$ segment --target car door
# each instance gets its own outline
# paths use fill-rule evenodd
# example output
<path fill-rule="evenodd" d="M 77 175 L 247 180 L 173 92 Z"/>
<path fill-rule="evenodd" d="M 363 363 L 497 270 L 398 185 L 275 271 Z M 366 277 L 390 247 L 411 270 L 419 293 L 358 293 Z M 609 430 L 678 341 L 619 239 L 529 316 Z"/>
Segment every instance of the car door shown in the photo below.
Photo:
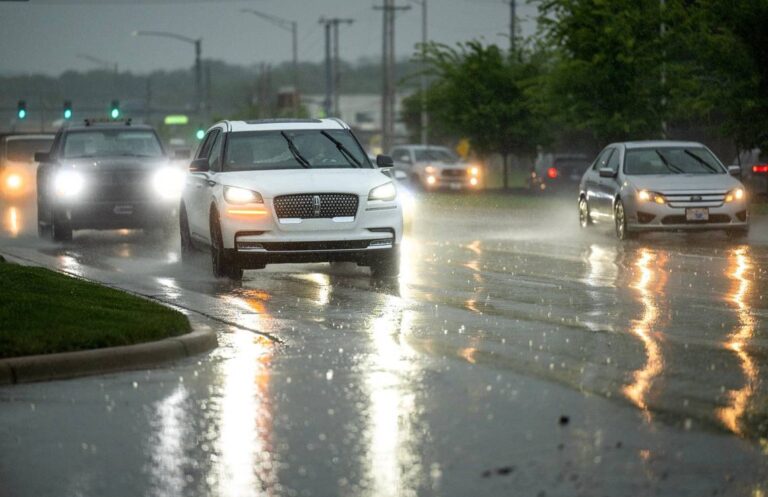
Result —
<path fill-rule="evenodd" d="M 604 167 L 612 170 L 614 173 L 614 177 L 599 177 L 600 205 L 601 212 L 606 216 L 613 216 L 613 201 L 620 188 L 618 176 L 618 172 L 620 161 L 620 151 L 614 148 L 608 159 L 608 161 Z"/>
<path fill-rule="evenodd" d="M 209 176 L 209 172 L 190 172 L 187 185 L 187 198 L 186 207 L 190 230 L 193 236 L 206 240 L 208 239 L 208 199 L 203 195 L 208 192 L 207 187 Z M 195 157 L 197 159 L 204 159 L 208 158 L 210 163 L 210 153 L 216 139 L 220 134 L 220 129 L 214 129 L 209 132 L 204 139 L 203 143 Z"/>
<path fill-rule="evenodd" d="M 585 175 L 583 187 L 589 206 L 590 212 L 593 217 L 599 217 L 604 215 L 604 211 L 601 204 L 601 186 L 599 172 L 601 168 L 606 166 L 610 157 L 613 152 L 613 148 L 609 147 L 601 152 L 591 167 Z"/>

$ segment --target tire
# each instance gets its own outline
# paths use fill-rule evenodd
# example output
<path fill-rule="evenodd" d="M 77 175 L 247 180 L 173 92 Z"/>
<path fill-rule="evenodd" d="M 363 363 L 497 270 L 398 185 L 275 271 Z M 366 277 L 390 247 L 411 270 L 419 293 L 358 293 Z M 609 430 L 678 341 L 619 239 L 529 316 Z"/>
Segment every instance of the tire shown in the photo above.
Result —
<path fill-rule="evenodd" d="M 193 245 L 189 228 L 188 218 L 185 206 L 182 203 L 179 213 L 180 248 L 182 262 L 188 262 L 191 258 L 195 250 Z"/>
<path fill-rule="evenodd" d="M 51 216 L 49 215 L 46 216 L 46 211 L 43 206 L 39 197 L 38 196 L 37 205 L 37 222 L 38 234 L 39 238 L 48 240 L 52 239 L 52 235 Z"/>
<path fill-rule="evenodd" d="M 594 224 L 591 218 L 589 207 L 587 200 L 583 197 L 581 197 L 578 204 L 579 210 L 579 222 L 582 229 L 588 228 Z"/>
<path fill-rule="evenodd" d="M 71 241 L 73 237 L 73 231 L 70 222 L 66 217 L 66 215 L 63 211 L 53 208 L 52 213 L 52 220 L 51 224 L 52 238 L 54 241 L 61 242 Z"/>
<path fill-rule="evenodd" d="M 619 199 L 614 206 L 614 210 L 615 232 L 618 239 L 623 241 L 636 238 L 636 233 L 627 229 L 626 214 L 623 202 Z"/>
<path fill-rule="evenodd" d="M 377 257 L 370 260 L 370 264 L 371 274 L 374 279 L 386 279 L 398 277 L 400 272 L 400 255 L 399 248 L 396 247 Z"/>
<path fill-rule="evenodd" d="M 217 213 L 214 209 L 211 213 L 210 225 L 211 243 L 211 254 L 213 275 L 218 278 L 227 278 L 234 281 L 241 281 L 243 274 L 243 269 L 236 265 L 236 261 L 231 261 L 224 248 L 219 218 Z"/>

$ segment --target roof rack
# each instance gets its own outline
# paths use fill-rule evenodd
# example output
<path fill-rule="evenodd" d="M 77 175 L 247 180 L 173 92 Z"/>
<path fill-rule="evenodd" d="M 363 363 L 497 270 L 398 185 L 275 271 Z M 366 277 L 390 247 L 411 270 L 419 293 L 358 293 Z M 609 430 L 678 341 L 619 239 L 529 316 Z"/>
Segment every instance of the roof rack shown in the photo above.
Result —
<path fill-rule="evenodd" d="M 102 125 L 103 124 L 109 124 L 113 125 L 118 124 L 123 125 L 130 126 L 132 122 L 132 118 L 127 118 L 123 120 L 115 120 L 107 118 L 84 118 L 84 124 L 87 128 L 96 124 Z"/>

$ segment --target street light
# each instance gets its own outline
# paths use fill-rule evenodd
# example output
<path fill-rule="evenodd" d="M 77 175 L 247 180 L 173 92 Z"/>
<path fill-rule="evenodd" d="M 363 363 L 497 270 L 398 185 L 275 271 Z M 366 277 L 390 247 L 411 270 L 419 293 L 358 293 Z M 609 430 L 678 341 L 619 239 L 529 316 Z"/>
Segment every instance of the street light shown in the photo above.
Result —
<path fill-rule="evenodd" d="M 252 14 L 267 21 L 276 26 L 284 30 L 291 32 L 292 40 L 292 63 L 294 92 L 297 94 L 293 97 L 294 111 L 295 116 L 298 117 L 299 107 L 299 103 L 296 97 L 299 91 L 298 82 L 298 60 L 297 37 L 297 22 L 285 19 L 258 11 L 254 9 L 246 8 L 242 8 L 241 12 Z"/>
<path fill-rule="evenodd" d="M 131 34 L 134 36 L 151 36 L 175 39 L 176 40 L 193 45 L 195 48 L 195 82 L 196 104 L 197 111 L 199 112 L 201 108 L 202 92 L 202 78 L 201 55 L 201 38 L 196 39 L 174 33 L 157 31 L 135 31 Z"/>

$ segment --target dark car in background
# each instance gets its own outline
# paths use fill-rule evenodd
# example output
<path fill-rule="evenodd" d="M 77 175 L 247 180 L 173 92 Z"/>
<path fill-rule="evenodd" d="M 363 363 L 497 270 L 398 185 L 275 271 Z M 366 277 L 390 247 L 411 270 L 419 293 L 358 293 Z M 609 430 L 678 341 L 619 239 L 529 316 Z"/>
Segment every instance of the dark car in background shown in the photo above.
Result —
<path fill-rule="evenodd" d="M 49 151 L 54 138 L 54 134 L 36 133 L 9 133 L 0 135 L 0 198 L 9 201 L 23 200 L 33 196 L 35 191 L 36 164 L 34 157 L 37 152 L 45 152 Z"/>
<path fill-rule="evenodd" d="M 38 153 L 36 158 L 40 163 L 37 173 L 38 229 L 41 236 L 63 241 L 71 239 L 73 230 L 86 229 L 163 229 L 169 233 L 175 229 L 180 196 L 186 173 L 177 166 L 172 166 L 154 129 L 146 125 L 134 125 L 129 122 L 95 122 L 87 120 L 81 124 L 65 126 L 56 135 L 50 153 Z"/>
<path fill-rule="evenodd" d="M 548 193 L 577 193 L 581 177 L 591 164 L 588 155 L 576 153 L 547 153 L 538 155 L 529 178 L 529 187 L 533 192 Z"/>

